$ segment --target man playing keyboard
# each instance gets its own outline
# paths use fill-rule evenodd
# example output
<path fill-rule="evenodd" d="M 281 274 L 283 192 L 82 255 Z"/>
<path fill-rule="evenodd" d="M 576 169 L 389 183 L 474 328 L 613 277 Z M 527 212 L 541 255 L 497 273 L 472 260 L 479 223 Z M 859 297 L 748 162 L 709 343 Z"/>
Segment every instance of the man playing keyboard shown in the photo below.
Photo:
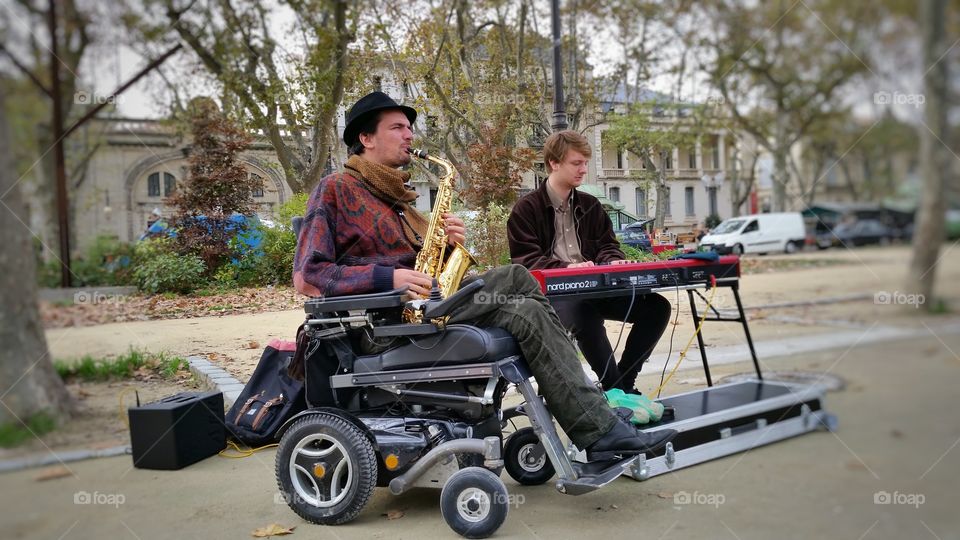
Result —
<path fill-rule="evenodd" d="M 568 130 L 552 134 L 545 142 L 543 153 L 549 177 L 538 189 L 526 195 L 515 204 L 508 221 L 508 237 L 512 262 L 522 265 L 530 270 L 626 263 L 625 256 L 613 231 L 611 221 L 598 199 L 575 189 L 583 183 L 592 151 L 586 138 L 574 131 Z M 552 299 L 552 304 L 564 326 L 573 333 L 587 361 L 599 378 L 603 389 L 607 391 L 619 389 L 629 394 L 640 394 L 635 384 L 643 363 L 649 357 L 666 327 L 671 313 L 670 302 L 657 293 L 635 295 L 631 309 L 631 296 L 583 300 L 579 299 Z M 605 320 L 625 321 L 632 324 L 620 362 L 615 362 L 614 353 L 604 325 Z"/>

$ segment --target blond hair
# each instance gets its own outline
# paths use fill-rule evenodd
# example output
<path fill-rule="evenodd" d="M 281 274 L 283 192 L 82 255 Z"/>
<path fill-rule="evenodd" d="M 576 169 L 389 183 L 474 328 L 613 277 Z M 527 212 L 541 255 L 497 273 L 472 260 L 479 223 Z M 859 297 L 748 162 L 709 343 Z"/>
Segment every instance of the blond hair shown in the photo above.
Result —
<path fill-rule="evenodd" d="M 577 132 L 572 130 L 565 130 L 554 133 L 548 137 L 544 144 L 543 151 L 544 162 L 548 173 L 553 171 L 550 165 L 551 161 L 558 162 L 562 162 L 566 156 L 569 150 L 573 149 L 584 155 L 588 159 L 592 156 L 592 151 L 588 141 L 584 136 Z"/>

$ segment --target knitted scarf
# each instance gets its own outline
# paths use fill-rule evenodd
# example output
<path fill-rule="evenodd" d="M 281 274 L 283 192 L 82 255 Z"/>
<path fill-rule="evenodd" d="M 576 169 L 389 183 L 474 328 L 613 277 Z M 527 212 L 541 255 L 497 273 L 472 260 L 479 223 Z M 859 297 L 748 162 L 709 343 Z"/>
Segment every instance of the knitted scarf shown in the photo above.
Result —
<path fill-rule="evenodd" d="M 367 160 L 358 155 L 351 155 L 344 166 L 356 173 L 373 195 L 404 213 L 400 221 L 406 221 L 409 226 L 403 225 L 404 233 L 411 244 L 418 247 L 422 245 L 428 224 L 426 218 L 412 206 L 418 195 L 416 191 L 406 185 L 410 178 L 410 173 Z M 419 234 L 420 240 L 415 237 L 410 227 Z"/>

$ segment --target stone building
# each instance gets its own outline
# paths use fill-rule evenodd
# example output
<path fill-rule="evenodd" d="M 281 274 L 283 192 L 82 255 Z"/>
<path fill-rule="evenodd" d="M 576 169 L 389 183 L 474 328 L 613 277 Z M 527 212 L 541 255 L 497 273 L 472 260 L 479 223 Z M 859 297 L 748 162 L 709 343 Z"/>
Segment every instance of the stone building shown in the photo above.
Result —
<path fill-rule="evenodd" d="M 95 149 L 82 175 L 74 183 L 71 195 L 71 211 L 75 253 L 81 253 L 99 235 L 114 236 L 125 242 L 135 241 L 143 233 L 156 210 L 168 217 L 173 211 L 166 201 L 188 173 L 189 138 L 180 137 L 174 129 L 157 120 L 113 119 L 96 119 L 82 136 Z M 241 162 L 249 174 L 263 179 L 262 188 L 253 194 L 260 218 L 271 219 L 278 207 L 290 198 L 292 193 L 278 164 L 272 147 L 263 140 L 255 140 L 250 149 L 241 155 Z"/>

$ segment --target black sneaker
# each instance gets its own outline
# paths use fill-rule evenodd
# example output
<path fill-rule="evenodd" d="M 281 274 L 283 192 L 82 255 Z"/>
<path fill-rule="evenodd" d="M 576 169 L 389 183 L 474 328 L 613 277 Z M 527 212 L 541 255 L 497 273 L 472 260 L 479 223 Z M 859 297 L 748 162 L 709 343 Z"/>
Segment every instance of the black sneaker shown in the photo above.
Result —
<path fill-rule="evenodd" d="M 618 420 L 610 430 L 597 441 L 585 449 L 588 461 L 596 461 L 611 460 L 638 454 L 655 451 L 663 447 L 677 435 L 677 430 L 659 430 L 651 433 L 639 432 L 631 425 Z"/>

